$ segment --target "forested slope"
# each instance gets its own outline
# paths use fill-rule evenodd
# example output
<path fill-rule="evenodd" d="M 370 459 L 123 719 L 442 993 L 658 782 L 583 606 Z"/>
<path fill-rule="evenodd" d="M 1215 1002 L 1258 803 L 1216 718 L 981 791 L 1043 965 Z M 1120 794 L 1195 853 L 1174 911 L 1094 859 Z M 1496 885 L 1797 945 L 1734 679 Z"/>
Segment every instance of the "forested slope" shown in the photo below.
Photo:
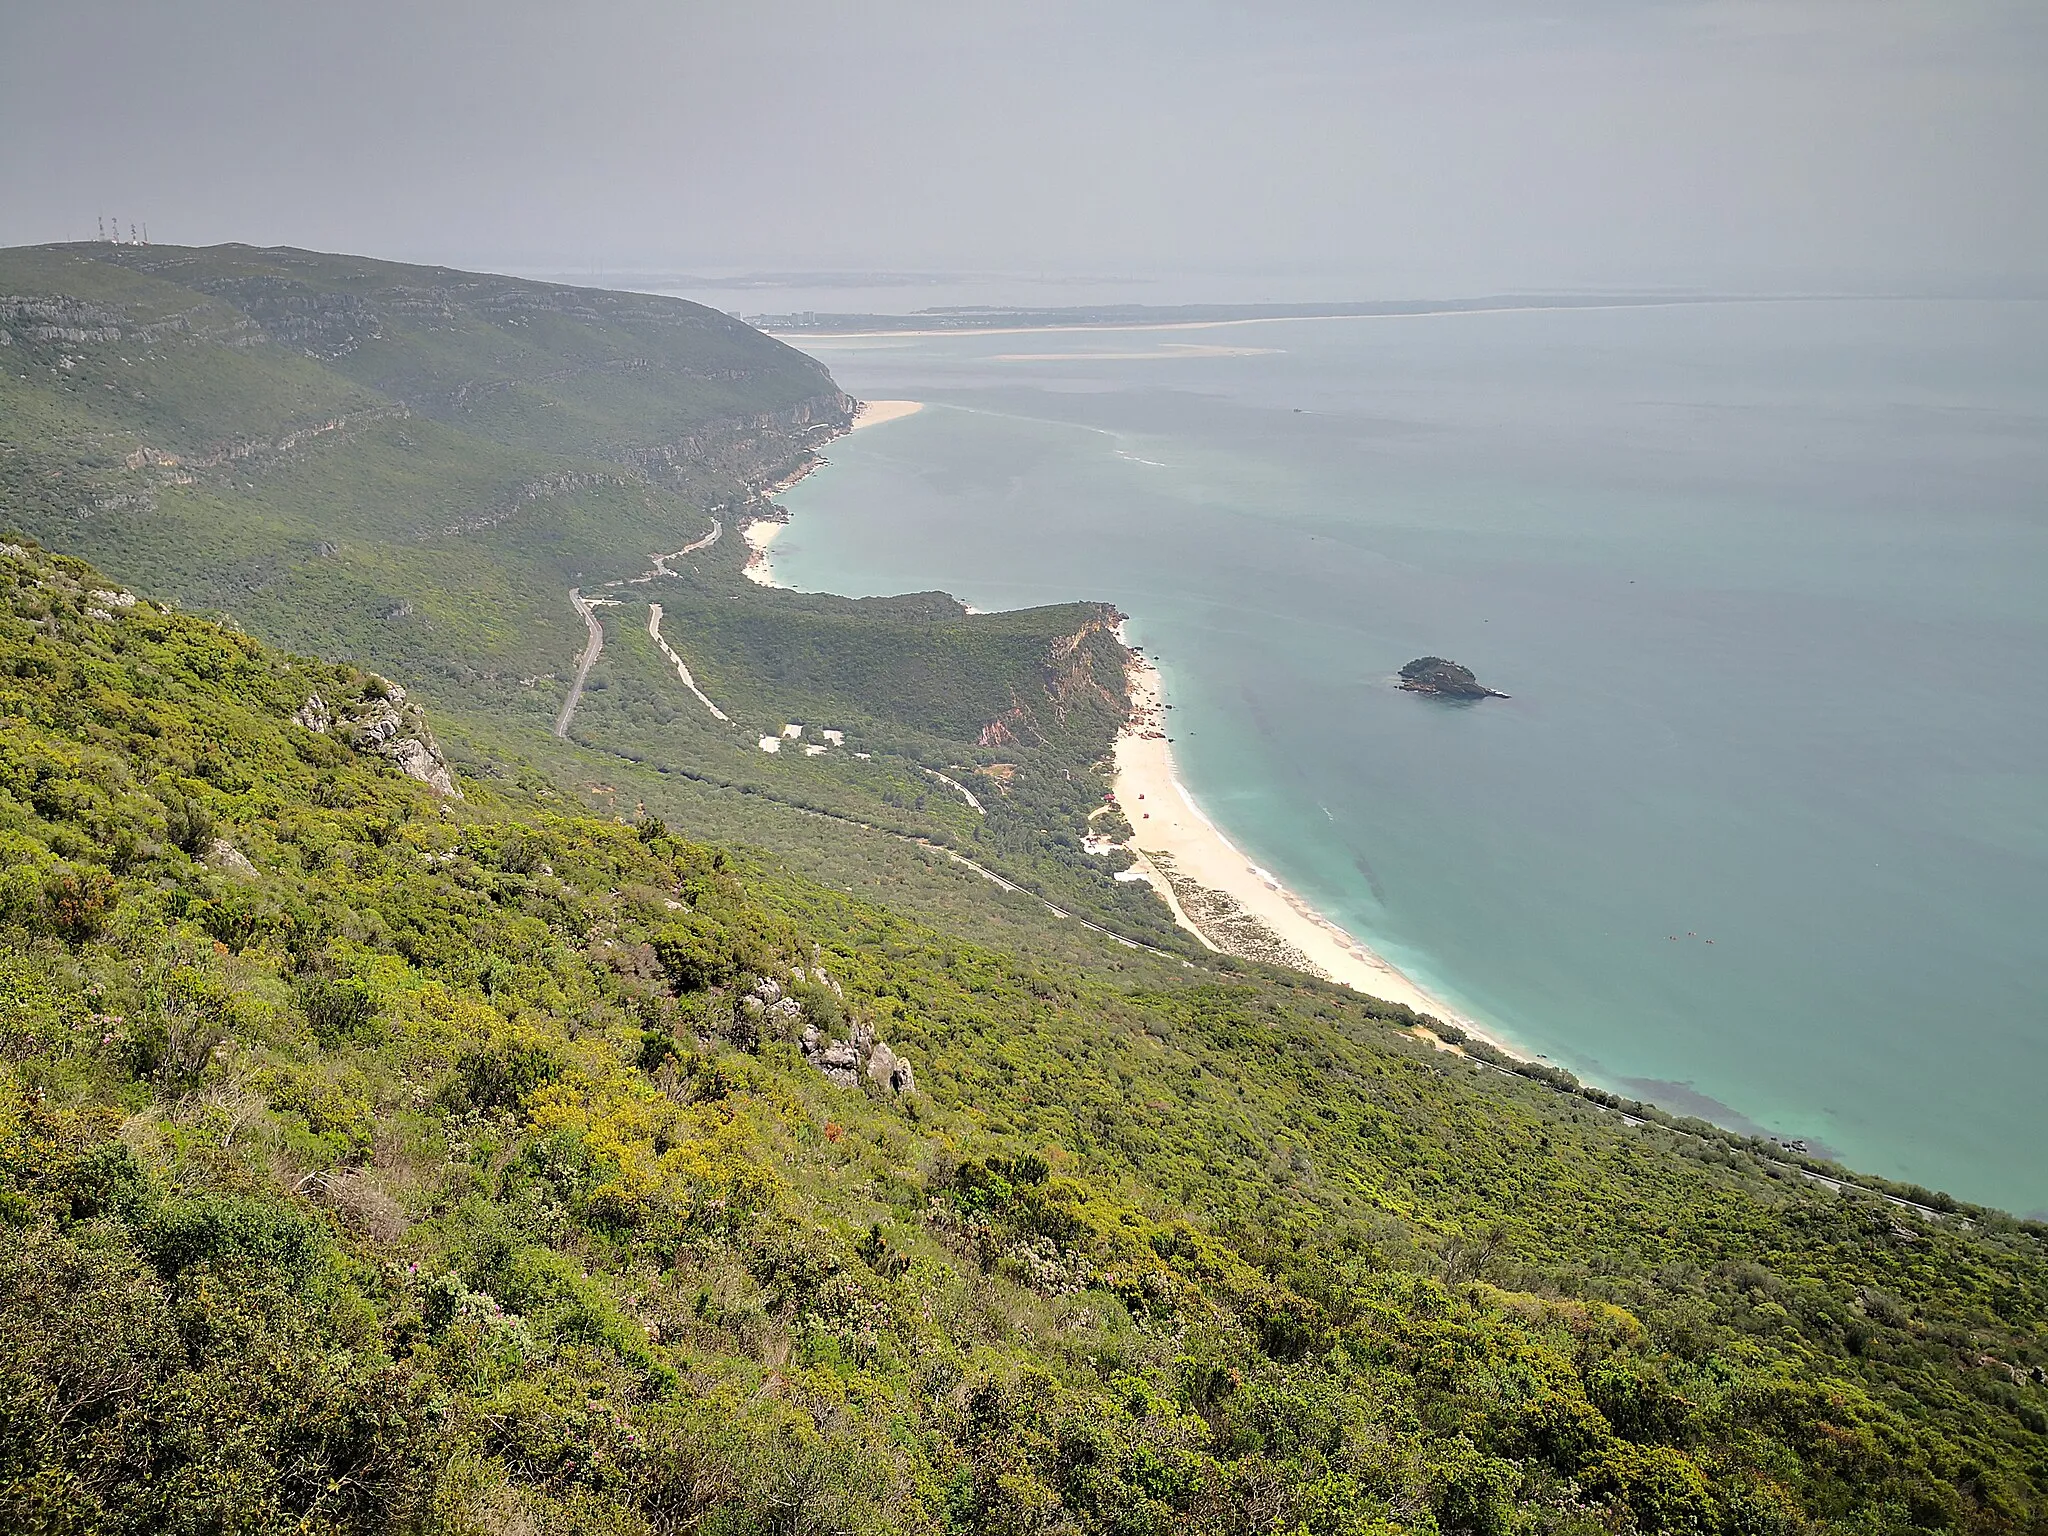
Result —
<path fill-rule="evenodd" d="M 581 755 L 563 786 L 607 807 L 622 790 L 686 826 L 718 815 L 714 797 L 730 791 L 840 818 L 839 830 L 773 819 L 758 838 L 804 858 L 835 855 L 858 822 L 963 850 L 1017 882 L 1152 944 L 1182 945 L 1164 905 L 1080 849 L 1086 815 L 1104 789 L 1092 772 L 1125 712 L 1122 654 L 1101 604 L 973 616 L 941 594 L 860 602 L 765 589 L 742 578 L 744 520 L 775 513 L 765 493 L 810 465 L 851 407 L 817 362 L 716 312 L 688 302 L 286 249 L 141 247 L 97 243 L 0 251 L 0 534 L 25 534 L 278 645 L 376 666 L 431 703 L 473 772 L 513 776 L 564 707 L 586 634 L 569 592 L 595 598 L 608 645 L 568 726 Z M 664 638 L 728 718 L 710 715 L 647 635 L 651 603 L 665 608 Z M 758 748 L 793 722 L 813 730 L 783 753 Z M 653 575 L 655 557 L 702 546 Z M 844 750 L 806 753 L 837 729 Z"/>
<path fill-rule="evenodd" d="M 745 494 L 746 478 L 800 469 L 811 430 L 844 421 L 846 402 L 814 361 L 700 305 L 298 251 L 82 245 L 0 251 L 0 325 L 10 337 L 0 376 L 0 488 L 11 524 L 186 604 L 227 610 L 246 626 L 308 648 L 344 648 L 377 666 L 472 685 L 548 671 L 581 640 L 563 591 L 584 573 L 638 574 L 650 551 L 676 548 L 703 530 L 703 507 Z"/>
<path fill-rule="evenodd" d="M 2023 1531 L 2048 1527 L 2043 1232 L 1982 1210 L 1932 1216 L 1812 1182 L 1731 1139 L 1681 1133 L 1423 1045 L 1404 1016 L 1324 985 L 1157 961 L 1114 946 L 1058 970 L 950 936 L 767 861 L 584 813 L 537 774 L 437 793 L 336 720 L 381 717 L 391 685 L 347 663 L 304 660 L 126 593 L 81 563 L 22 547 L 0 556 L 0 1529 L 31 1531 L 517 1531 L 1718 1532 Z"/>

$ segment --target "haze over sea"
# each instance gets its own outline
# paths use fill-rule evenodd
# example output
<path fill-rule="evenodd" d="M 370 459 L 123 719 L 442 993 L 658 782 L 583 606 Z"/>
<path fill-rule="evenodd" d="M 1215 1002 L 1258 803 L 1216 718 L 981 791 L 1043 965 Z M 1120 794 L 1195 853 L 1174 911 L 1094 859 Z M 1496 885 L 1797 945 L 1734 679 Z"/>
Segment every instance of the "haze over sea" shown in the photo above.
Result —
<path fill-rule="evenodd" d="M 1815 1140 L 1856 1166 L 2030 1213 L 2048 1210 L 2048 575 L 2048 303 L 1832 300 L 929 338 L 801 339 L 854 395 L 929 401 L 924 413 L 834 444 L 830 465 L 786 496 L 795 520 L 774 549 L 779 580 L 855 595 L 940 587 L 985 610 L 1090 596 L 1117 602 L 1164 670 L 1188 787 L 1246 852 L 1448 1002 L 1513 1042 L 1611 1087 L 1734 1124 Z M 1428 652 L 1459 660 L 1513 699 L 1460 708 L 1395 691 L 1395 669 Z"/>

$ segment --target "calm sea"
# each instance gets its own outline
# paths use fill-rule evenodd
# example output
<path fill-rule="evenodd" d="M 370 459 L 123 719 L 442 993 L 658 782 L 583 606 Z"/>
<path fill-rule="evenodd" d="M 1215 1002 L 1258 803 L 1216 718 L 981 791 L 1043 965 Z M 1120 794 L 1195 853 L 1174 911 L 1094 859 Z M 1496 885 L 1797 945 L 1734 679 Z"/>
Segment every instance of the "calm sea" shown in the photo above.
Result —
<path fill-rule="evenodd" d="M 1093 596 L 1118 603 L 1164 666 L 1184 773 L 1200 801 L 1253 856 L 1456 1007 L 1586 1077 L 1734 1125 L 1811 1138 L 1860 1167 L 2031 1213 L 2048 1205 L 2048 304 L 1828 301 L 1265 324 L 1202 329 L 805 341 L 855 395 L 930 401 L 925 413 L 835 443 L 830 466 L 787 495 L 795 519 L 774 553 L 782 580 L 855 595 L 940 587 L 983 609 Z M 1463 662 L 1513 699 L 1460 708 L 1397 692 L 1389 679 L 1405 661 L 1432 652 Z"/>

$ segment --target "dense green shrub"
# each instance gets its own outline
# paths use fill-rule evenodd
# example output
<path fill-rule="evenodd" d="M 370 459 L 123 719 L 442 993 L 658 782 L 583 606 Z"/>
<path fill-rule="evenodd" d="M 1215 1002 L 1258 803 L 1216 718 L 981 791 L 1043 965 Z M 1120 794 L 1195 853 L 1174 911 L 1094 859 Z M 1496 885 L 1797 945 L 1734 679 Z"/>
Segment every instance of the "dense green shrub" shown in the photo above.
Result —
<path fill-rule="evenodd" d="M 45 930 L 76 946 L 100 935 L 119 896 L 111 871 L 61 866 L 48 872 L 42 883 L 42 919 Z"/>
<path fill-rule="evenodd" d="M 1184 966 L 1113 947 L 1068 967 L 952 937 L 757 858 L 558 809 L 544 781 L 448 803 L 344 745 L 300 753 L 289 717 L 310 690 L 361 688 L 351 671 L 277 657 L 201 622 L 141 608 L 121 646 L 67 627 L 90 574 L 34 557 L 43 586 L 14 589 L 57 617 L 63 693 L 8 661 L 28 641 L 0 627 L 0 787 L 7 863 L 0 896 L 0 1529 L 100 1531 L 1017 1531 L 1576 1536 L 1629 1531 L 1771 1536 L 2026 1532 L 2044 1523 L 2040 1337 L 2048 1271 L 2037 1229 L 1978 1209 L 1956 1222 L 1771 1172 L 1738 1137 L 1600 1114 L 1571 1084 L 1487 1071 L 1414 1040 L 1409 1016 L 1307 980 Z M 163 843 L 58 845 L 157 804 L 125 790 L 203 760 L 250 868 L 230 873 Z M 846 1045 L 878 1037 L 916 1064 L 915 1094 L 832 1084 L 800 1052 L 799 1021 Z M 742 996 L 765 974 L 799 998 L 802 1020 L 754 1034 Z M 59 930 L 45 896 L 54 878 L 101 897 L 97 924 Z"/>
<path fill-rule="evenodd" d="M 367 1036 L 377 1015 L 374 1000 L 359 982 L 317 975 L 302 977 L 295 987 L 295 997 L 320 1046 L 331 1050 L 347 1042 Z"/>
<path fill-rule="evenodd" d="M 560 1076 L 561 1064 L 545 1046 L 529 1042 L 505 1042 L 465 1052 L 457 1061 L 447 1096 L 450 1105 L 472 1111 L 493 1112 L 517 1109 L 524 1097 Z"/>

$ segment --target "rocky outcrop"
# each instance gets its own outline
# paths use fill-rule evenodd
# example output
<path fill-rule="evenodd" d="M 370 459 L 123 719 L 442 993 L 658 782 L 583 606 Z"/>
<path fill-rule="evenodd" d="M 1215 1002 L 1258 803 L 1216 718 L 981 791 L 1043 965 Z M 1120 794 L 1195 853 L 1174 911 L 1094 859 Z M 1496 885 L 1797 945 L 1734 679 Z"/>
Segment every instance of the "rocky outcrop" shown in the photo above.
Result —
<path fill-rule="evenodd" d="M 791 968 L 787 983 L 773 976 L 759 976 L 734 1004 L 734 1035 L 751 1048 L 764 1035 L 787 1038 L 800 1020 L 803 1026 L 796 1039 L 804 1060 L 837 1086 L 859 1088 L 863 1075 L 882 1093 L 901 1096 L 916 1091 L 915 1075 L 910 1062 L 877 1038 L 871 1023 L 849 1022 L 844 1038 L 833 1038 L 840 1026 L 835 1022 L 830 1033 L 792 992 L 792 988 L 822 989 L 831 993 L 827 1011 L 838 1016 L 829 1003 L 844 1000 L 841 986 L 821 967 L 811 969 Z"/>
<path fill-rule="evenodd" d="M 125 312 L 81 299 L 59 296 L 30 296 L 0 295 L 0 315 L 16 332 L 29 340 L 75 344 L 120 341 Z"/>
<path fill-rule="evenodd" d="M 390 742 L 382 752 L 409 775 L 424 783 L 438 795 L 449 798 L 461 799 L 461 793 L 450 769 L 429 736 L 406 736 Z"/>
<path fill-rule="evenodd" d="M 1427 656 L 1410 662 L 1401 669 L 1399 687 L 1406 691 L 1459 700 L 1478 700 L 1488 698 L 1506 698 L 1510 696 L 1480 684 L 1469 669 L 1441 657 Z"/>
<path fill-rule="evenodd" d="M 384 757 L 410 776 L 427 785 L 436 795 L 459 800 L 463 797 L 450 766 L 442 754 L 420 707 L 409 701 L 402 686 L 373 676 L 358 697 L 332 703 L 313 693 L 292 717 L 295 723 L 318 734 L 332 734 L 361 751 Z"/>
<path fill-rule="evenodd" d="M 214 469 L 265 456 L 285 456 L 332 434 L 343 434 L 346 441 L 376 422 L 407 419 L 411 413 L 402 404 L 365 409 L 306 424 L 276 438 L 248 439 L 217 445 L 200 454 L 178 454 L 143 444 L 124 456 L 124 466 L 130 470 L 190 471 Z M 174 474 L 168 477 L 174 483 L 192 484 L 189 474 Z"/>
<path fill-rule="evenodd" d="M 792 1024 L 803 1015 L 802 1002 L 789 994 L 776 978 L 763 976 L 756 979 L 751 988 L 738 999 L 735 1005 L 735 1021 L 742 1026 L 744 1034 L 757 1037 L 765 1025 L 772 1034 L 778 1024 Z"/>
<path fill-rule="evenodd" d="M 84 611 L 87 617 L 110 623 L 116 614 L 132 610 L 138 601 L 131 593 L 119 590 L 94 589 L 88 595 L 88 601 Z"/>
<path fill-rule="evenodd" d="M 866 1069 L 868 1076 L 879 1087 L 894 1094 L 907 1094 L 915 1091 L 914 1073 L 908 1060 L 899 1056 L 885 1043 L 875 1040 L 869 1054 Z"/>
<path fill-rule="evenodd" d="M 493 504 L 457 522 L 435 527 L 418 526 L 413 529 L 414 537 L 421 540 L 456 537 L 488 530 L 504 523 L 529 504 L 601 487 L 630 488 L 641 483 L 626 476 L 599 471 L 573 471 L 535 478 L 514 488 Z"/>
<path fill-rule="evenodd" d="M 203 857 L 206 863 L 222 872 L 241 878 L 254 878 L 258 872 L 252 862 L 232 844 L 221 838 L 214 838 L 205 848 Z"/>
<path fill-rule="evenodd" d="M 801 400 L 786 408 L 706 423 L 691 434 L 671 442 L 629 447 L 623 455 L 655 481 L 705 468 L 722 471 L 741 481 L 762 502 L 794 484 L 819 463 L 818 449 L 850 428 L 855 401 L 835 388 Z"/>
<path fill-rule="evenodd" d="M 292 717 L 295 723 L 310 731 L 325 735 L 332 727 L 334 720 L 333 712 L 318 695 L 309 695 L 307 700 Z"/>
<path fill-rule="evenodd" d="M 807 1025 L 799 1043 L 806 1061 L 832 1082 L 847 1088 L 859 1087 L 863 1074 L 882 1092 L 901 1096 L 915 1091 L 915 1078 L 910 1063 L 874 1036 L 872 1025 L 856 1024 L 846 1040 L 828 1041 L 815 1025 Z"/>

